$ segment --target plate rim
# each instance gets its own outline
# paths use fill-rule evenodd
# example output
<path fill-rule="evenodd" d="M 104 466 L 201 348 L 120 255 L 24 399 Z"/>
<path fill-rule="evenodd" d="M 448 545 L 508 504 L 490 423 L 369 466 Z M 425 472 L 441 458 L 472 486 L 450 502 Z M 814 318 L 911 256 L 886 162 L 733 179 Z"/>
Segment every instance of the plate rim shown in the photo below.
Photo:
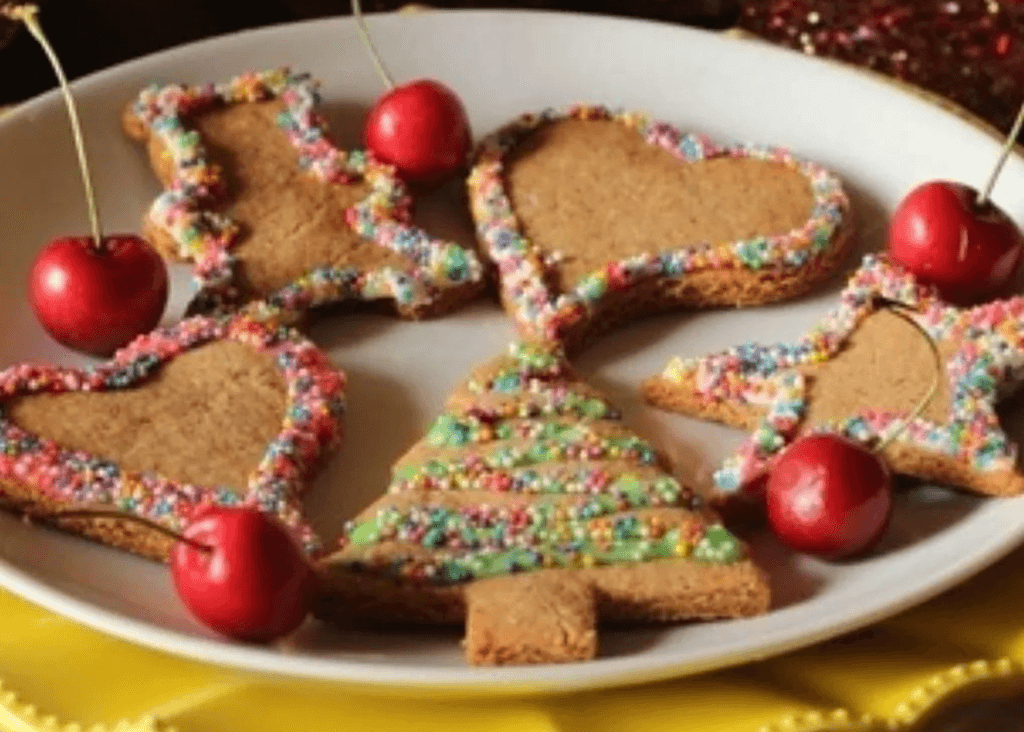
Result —
<path fill-rule="evenodd" d="M 31 602 L 97 631 L 145 647 L 236 671 L 356 687 L 362 691 L 396 693 L 438 692 L 448 695 L 503 696 L 602 689 L 668 679 L 728 667 L 785 653 L 867 626 L 933 598 L 1003 558 L 1024 541 L 1024 525 L 989 545 L 985 552 L 976 552 L 961 561 L 957 571 L 948 573 L 943 579 L 836 623 L 819 622 L 812 632 L 775 631 L 770 642 L 690 661 L 652 661 L 629 656 L 601 658 L 581 664 L 487 668 L 402 665 L 395 668 L 364 661 L 283 653 L 278 649 L 249 646 L 213 638 L 192 636 L 109 610 L 69 594 L 0 558 L 0 586 Z M 394 18 L 481 16 L 517 16 L 647 26 L 696 37 L 714 38 L 717 42 L 756 45 L 759 53 L 802 58 L 804 62 L 825 64 L 824 73 L 859 77 L 892 93 L 915 99 L 991 138 L 993 132 L 969 113 L 965 116 L 881 75 L 819 57 L 810 57 L 758 40 L 655 20 L 592 13 L 538 9 L 474 9 L 434 9 L 422 14 L 392 12 L 367 14 L 379 19 Z M 331 24 L 352 25 L 352 16 L 342 15 L 269 25 L 216 35 L 135 58 L 82 76 L 71 83 L 74 90 L 102 89 L 109 81 L 151 65 L 168 63 L 197 50 L 211 51 L 228 43 L 258 42 L 258 37 L 301 32 L 303 28 Z M 7 109 L 0 121 L 0 138 L 7 127 L 60 99 L 56 87 Z M 749 619 L 725 621 L 744 624 Z M 571 672 L 584 667 L 585 673 Z"/>

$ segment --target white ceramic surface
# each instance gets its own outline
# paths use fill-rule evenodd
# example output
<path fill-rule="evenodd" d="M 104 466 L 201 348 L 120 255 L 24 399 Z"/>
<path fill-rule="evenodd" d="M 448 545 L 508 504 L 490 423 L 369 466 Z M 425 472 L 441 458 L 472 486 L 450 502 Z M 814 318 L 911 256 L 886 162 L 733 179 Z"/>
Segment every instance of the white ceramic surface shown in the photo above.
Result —
<path fill-rule="evenodd" d="M 928 487 L 901 495 L 889 537 L 874 557 L 834 565 L 792 556 L 766 537 L 754 539 L 755 551 L 772 573 L 777 608 L 759 619 L 604 632 L 601 659 L 564 666 L 476 669 L 463 664 L 455 631 L 407 633 L 337 632 L 312 622 L 280 648 L 257 648 L 222 642 L 199 627 L 180 609 L 162 567 L 100 546 L 0 517 L 0 584 L 42 605 L 115 635 L 168 651 L 239 668 L 359 684 L 500 692 L 597 687 L 684 674 L 775 654 L 865 625 L 935 594 L 1006 554 L 1024 535 L 1024 500 L 980 501 Z M 863 75 L 775 48 L 678 27 L 608 18 L 539 13 L 441 12 L 412 16 L 376 16 L 370 20 L 380 49 L 397 79 L 431 76 L 448 81 L 464 98 L 476 132 L 482 135 L 522 111 L 585 101 L 648 110 L 657 116 L 720 139 L 784 144 L 835 169 L 846 181 L 855 201 L 862 250 L 882 247 L 885 215 L 908 188 L 924 178 L 949 177 L 981 184 L 998 148 L 994 141 L 954 117 Z M 373 315 L 342 316 L 315 326 L 313 336 L 351 376 L 347 445 L 315 487 L 308 506 L 313 519 L 327 534 L 384 488 L 390 462 L 416 437 L 471 367 L 507 344 L 511 332 L 497 306 L 485 301 L 442 320 L 413 324 Z M 381 90 L 349 20 L 329 20 L 264 29 L 174 49 L 91 76 L 76 85 L 108 230 L 135 230 L 157 187 L 141 152 L 121 135 L 117 119 L 122 106 L 150 81 L 220 81 L 246 69 L 289 64 L 322 77 L 327 113 L 342 144 L 355 145 L 363 110 Z M 0 124 L 0 364 L 32 359 L 84 362 L 44 337 L 26 305 L 24 277 L 34 252 L 54 234 L 86 231 L 86 218 L 66 120 L 56 94 L 30 101 Z M 750 339 L 792 339 L 821 317 L 835 300 L 839 281 L 813 296 L 785 305 L 746 310 L 656 317 L 608 336 L 580 357 L 579 368 L 623 405 L 628 415 L 688 469 L 704 475 L 741 437 L 732 430 L 655 412 L 639 402 L 635 386 L 674 354 L 694 355 Z M 426 225 L 469 243 L 473 234 L 454 184 L 422 205 L 419 216 Z M 994 195 L 1018 220 L 1024 218 L 1024 161 L 1014 158 L 1008 165 Z M 171 318 L 179 314 L 190 286 L 185 270 L 176 271 Z"/>

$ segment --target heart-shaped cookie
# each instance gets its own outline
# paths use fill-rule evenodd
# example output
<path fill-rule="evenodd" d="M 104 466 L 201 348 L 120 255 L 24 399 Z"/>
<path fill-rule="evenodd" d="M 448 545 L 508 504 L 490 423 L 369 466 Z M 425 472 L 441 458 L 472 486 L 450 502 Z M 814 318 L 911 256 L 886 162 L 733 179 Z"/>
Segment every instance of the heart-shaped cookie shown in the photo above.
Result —
<path fill-rule="evenodd" d="M 286 312 L 300 313 L 316 305 L 347 300 L 391 300 L 401 316 L 417 318 L 437 314 L 474 297 L 483 287 L 483 270 L 474 251 L 436 239 L 409 223 L 410 197 L 392 170 L 361 151 L 346 153 L 335 146 L 317 112 L 317 82 L 283 69 L 240 76 L 223 85 L 149 87 L 126 110 L 122 122 L 128 135 L 147 144 L 151 164 L 166 189 L 150 208 L 145 220 L 146 237 L 168 258 L 194 262 L 200 289 L 192 311 L 231 307 L 245 301 L 264 300 Z"/>
<path fill-rule="evenodd" d="M 797 342 L 768 345 L 746 344 L 700 358 L 672 359 L 662 374 L 646 379 L 642 390 L 649 401 L 661 407 L 754 430 L 752 437 L 715 475 L 716 486 L 725 493 L 734 492 L 769 469 L 775 457 L 799 434 L 833 430 L 867 443 L 885 439 L 884 456 L 895 472 L 962 487 L 984 495 L 1006 496 L 1024 493 L 1024 474 L 1019 465 L 1018 446 L 1006 435 L 995 407 L 998 401 L 1018 387 L 1024 373 L 1024 298 L 1017 297 L 962 309 L 944 302 L 933 288 L 919 284 L 910 273 L 881 256 L 869 255 L 850 280 L 835 310 L 818 326 Z"/>
<path fill-rule="evenodd" d="M 13 365 L 0 373 L 0 501 L 30 514 L 46 515 L 59 508 L 104 508 L 148 518 L 178 532 L 204 506 L 250 504 L 272 513 L 297 532 L 312 551 L 318 541 L 302 517 L 299 498 L 322 461 L 340 441 L 346 378 L 315 345 L 288 328 L 273 328 L 245 317 L 217 318 L 198 316 L 139 338 L 106 363 L 89 371 L 34 364 Z M 60 525 L 109 544 L 155 558 L 165 558 L 171 545 L 167 537 L 130 519 L 60 519 Z"/>
<path fill-rule="evenodd" d="M 703 136 L 685 133 L 639 114 L 613 114 L 601 107 L 575 107 L 563 116 L 552 111 L 524 116 L 490 136 L 480 145 L 468 183 L 472 210 L 482 248 L 497 266 L 503 303 L 526 338 L 561 341 L 572 347 L 591 334 L 639 314 L 679 306 L 704 307 L 760 304 L 799 295 L 830 275 L 841 264 L 850 240 L 849 203 L 838 179 L 816 163 L 799 160 L 783 149 L 748 146 L 722 147 Z"/>
<path fill-rule="evenodd" d="M 326 588 L 318 612 L 327 618 L 440 623 L 467 622 L 466 654 L 471 662 L 484 664 L 568 661 L 593 657 L 597 650 L 596 620 L 659 621 L 751 615 L 768 608 L 768 584 L 736 540 L 701 499 L 668 473 L 655 449 L 623 425 L 619 411 L 575 374 L 556 346 L 521 343 L 479 369 L 452 397 L 425 437 L 395 464 L 388 492 L 349 524 L 338 550 L 321 562 Z"/>

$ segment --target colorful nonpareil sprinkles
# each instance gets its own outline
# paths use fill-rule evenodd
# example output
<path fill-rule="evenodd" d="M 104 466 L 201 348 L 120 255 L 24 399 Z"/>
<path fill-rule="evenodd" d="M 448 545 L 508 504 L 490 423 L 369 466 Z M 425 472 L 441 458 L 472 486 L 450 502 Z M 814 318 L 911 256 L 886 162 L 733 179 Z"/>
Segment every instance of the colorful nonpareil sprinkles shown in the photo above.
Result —
<path fill-rule="evenodd" d="M 470 200 L 479 239 L 499 271 L 504 302 L 528 337 L 555 340 L 594 311 L 609 291 L 625 291 L 655 277 L 679 277 L 709 269 L 786 267 L 799 268 L 827 250 L 850 205 L 838 179 L 816 163 L 799 160 L 783 149 L 741 145 L 723 148 L 702 135 L 687 133 L 638 113 L 613 113 L 602 107 L 578 106 L 563 114 L 550 109 L 538 114 L 526 114 L 482 142 L 468 181 Z M 779 235 L 726 243 L 696 243 L 679 249 L 641 254 L 610 264 L 582 278 L 570 292 L 556 292 L 548 285 L 542 255 L 523 232 L 507 193 L 504 178 L 505 157 L 522 141 L 541 126 L 563 118 L 585 120 L 615 120 L 635 130 L 651 144 L 666 149 L 685 164 L 723 156 L 756 158 L 791 166 L 808 178 L 813 196 L 813 211 L 803 228 Z"/>
<path fill-rule="evenodd" d="M 179 532 L 206 505 L 253 505 L 275 515 L 300 536 L 311 553 L 320 543 L 303 518 L 299 498 L 312 472 L 341 440 L 346 378 L 315 345 L 290 329 L 269 327 L 246 317 L 216 318 L 198 316 L 138 338 L 108 362 L 89 371 L 33 364 L 14 365 L 0 373 L 0 479 L 21 483 L 65 506 L 105 506 L 153 520 Z M 30 433 L 4 416 L 3 403 L 16 397 L 42 393 L 124 390 L 140 384 L 180 354 L 218 340 L 236 341 L 272 358 L 287 388 L 287 403 L 280 431 L 270 443 L 241 493 L 237 488 L 180 484 L 154 473 L 126 473 L 116 464 L 101 457 L 65 448 L 55 442 Z"/>
<path fill-rule="evenodd" d="M 450 403 L 450 411 L 437 418 L 424 439 L 396 464 L 386 499 L 347 527 L 338 560 L 356 570 L 379 572 L 416 581 L 446 584 L 547 567 L 575 568 L 683 557 L 707 563 L 734 563 L 743 557 L 742 545 L 708 514 L 698 514 L 703 501 L 659 467 L 659 456 L 650 445 L 623 428 L 619 413 L 601 400 L 574 391 L 583 387 L 559 353 L 535 344 L 515 344 L 499 364 L 467 382 L 465 390 Z M 532 404 L 540 389 L 559 394 L 557 404 L 600 404 L 590 415 L 553 408 L 520 416 L 516 406 L 508 417 L 494 411 L 494 402 Z M 381 545 L 409 547 L 400 551 L 378 551 Z"/>
<path fill-rule="evenodd" d="M 723 401 L 760 406 L 767 412 L 747 443 L 714 474 L 716 483 L 721 490 L 733 492 L 768 468 L 771 459 L 794 437 L 808 403 L 807 382 L 798 367 L 825 361 L 835 355 L 865 317 L 888 303 L 898 303 L 947 354 L 945 366 L 952 406 L 948 422 L 938 425 L 919 416 L 904 426 L 894 439 L 938 454 L 963 459 L 979 471 L 1015 471 L 1017 463 L 1017 448 L 1003 431 L 994 408 L 999 397 L 1018 383 L 1024 368 L 1024 297 L 999 300 L 965 310 L 944 302 L 934 289 L 918 284 L 911 274 L 880 256 L 869 255 L 841 295 L 840 304 L 825 321 L 797 343 L 768 346 L 745 344 L 702 358 L 670 361 L 662 376 L 675 384 L 692 381 L 699 397 L 709 403 Z M 816 425 L 812 431 L 837 431 L 864 443 L 890 433 L 907 415 L 868 410 L 832 424 Z"/>
<path fill-rule="evenodd" d="M 371 188 L 367 197 L 346 211 L 346 223 L 361 236 L 408 259 L 409 267 L 368 269 L 326 266 L 313 269 L 296 281 L 268 297 L 254 313 L 272 310 L 298 313 L 321 304 L 350 299 L 393 299 L 402 313 L 427 307 L 457 288 L 478 287 L 484 274 L 474 251 L 434 238 L 408 222 L 411 200 L 392 168 L 376 161 L 367 152 L 339 150 L 326 132 L 325 121 L 314 111 L 320 102 L 316 83 L 306 74 L 291 74 L 286 68 L 242 75 L 225 84 L 151 86 L 142 92 L 132 107 L 133 114 L 153 132 L 173 160 L 173 180 L 149 211 L 150 222 L 165 230 L 177 243 L 180 258 L 194 262 L 199 289 L 193 310 L 215 310 L 233 306 L 241 296 L 236 269 L 238 263 L 231 250 L 241 234 L 238 226 L 225 216 L 214 211 L 215 204 L 229 195 L 223 172 L 209 159 L 200 132 L 189 127 L 189 117 L 226 105 L 280 99 L 284 106 L 276 123 L 298 151 L 298 165 L 327 184 L 343 185 L 363 181 Z"/>

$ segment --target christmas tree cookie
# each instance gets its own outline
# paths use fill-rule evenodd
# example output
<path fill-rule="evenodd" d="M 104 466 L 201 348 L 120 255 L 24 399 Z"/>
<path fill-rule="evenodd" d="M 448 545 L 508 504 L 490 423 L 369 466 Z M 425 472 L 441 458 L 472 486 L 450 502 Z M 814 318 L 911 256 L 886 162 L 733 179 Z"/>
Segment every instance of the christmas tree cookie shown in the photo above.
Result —
<path fill-rule="evenodd" d="M 575 374 L 556 346 L 520 343 L 476 371 L 453 396 L 423 438 L 396 462 L 387 493 L 352 521 L 336 551 L 321 562 L 325 590 L 318 612 L 327 619 L 466 624 L 466 658 L 475 665 L 559 662 L 591 658 L 598 652 L 597 624 L 600 620 L 644 622 L 747 616 L 767 610 L 769 587 L 738 541 L 699 497 L 671 475 L 657 451 L 623 424 L 619 411 Z"/>

